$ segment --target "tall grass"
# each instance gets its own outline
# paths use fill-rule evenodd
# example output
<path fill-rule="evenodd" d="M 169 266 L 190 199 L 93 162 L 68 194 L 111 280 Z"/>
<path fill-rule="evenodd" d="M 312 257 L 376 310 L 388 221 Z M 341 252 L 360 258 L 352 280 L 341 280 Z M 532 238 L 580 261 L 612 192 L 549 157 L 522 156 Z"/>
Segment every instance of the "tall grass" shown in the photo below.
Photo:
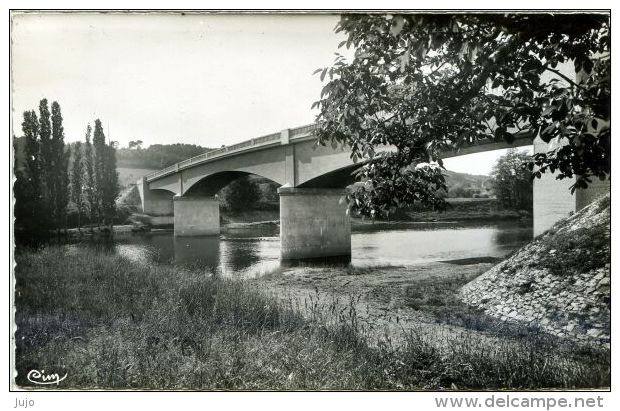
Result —
<path fill-rule="evenodd" d="M 246 282 L 224 279 L 196 270 L 136 264 L 118 255 L 84 249 L 68 252 L 59 247 L 51 247 L 38 252 L 21 252 L 17 254 L 16 285 L 16 351 L 17 384 L 30 386 L 24 375 L 34 368 L 68 376 L 57 388 L 156 389 L 347 389 L 424 389 L 601 387 L 609 385 L 609 352 L 554 350 L 532 338 L 516 343 L 489 346 L 467 337 L 448 342 L 448 350 L 439 350 L 432 340 L 413 330 L 407 331 L 404 344 L 394 345 L 388 340 L 371 343 L 360 326 L 353 301 L 343 308 L 310 301 L 302 309 L 292 301 L 284 302 L 256 289 Z"/>

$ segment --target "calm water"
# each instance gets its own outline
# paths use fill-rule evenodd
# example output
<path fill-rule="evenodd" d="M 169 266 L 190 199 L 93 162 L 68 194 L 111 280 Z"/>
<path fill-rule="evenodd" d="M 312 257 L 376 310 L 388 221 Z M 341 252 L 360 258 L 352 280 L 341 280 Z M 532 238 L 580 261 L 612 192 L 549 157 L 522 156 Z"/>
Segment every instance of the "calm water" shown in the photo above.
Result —
<path fill-rule="evenodd" d="M 427 224 L 379 226 L 363 226 L 352 233 L 352 266 L 400 265 L 405 266 L 430 262 L 485 257 L 503 257 L 532 239 L 532 224 L 504 223 L 484 225 L 442 224 Z M 258 227 L 231 230 L 218 237 L 195 237 L 175 238 L 171 232 L 118 236 L 104 245 L 115 252 L 142 263 L 168 263 L 213 268 L 225 275 L 251 277 L 259 276 L 278 268 L 280 264 L 278 227 Z M 89 242 L 71 246 L 103 245 L 99 243 Z"/>

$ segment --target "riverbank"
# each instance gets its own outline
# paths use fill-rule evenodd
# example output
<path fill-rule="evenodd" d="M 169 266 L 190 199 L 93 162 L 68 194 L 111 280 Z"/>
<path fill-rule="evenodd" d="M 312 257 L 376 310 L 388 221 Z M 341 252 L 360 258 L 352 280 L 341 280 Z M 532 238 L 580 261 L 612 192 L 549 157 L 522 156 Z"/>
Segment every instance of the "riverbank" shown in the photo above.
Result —
<path fill-rule="evenodd" d="M 481 199 L 458 198 L 447 200 L 450 208 L 442 213 L 421 209 L 400 210 L 388 220 L 382 219 L 368 219 L 355 217 L 351 218 L 352 230 L 364 230 L 366 226 L 383 227 L 388 227 L 395 224 L 401 225 L 432 224 L 452 224 L 458 222 L 483 224 L 514 220 L 528 221 L 532 218 L 528 213 L 511 210 L 502 210 L 495 199 Z M 277 203 L 270 203 L 259 209 L 252 209 L 234 213 L 225 209 L 221 209 L 221 225 L 222 231 L 247 228 L 258 225 L 269 226 L 278 226 L 280 217 Z M 173 229 L 173 216 L 154 217 L 134 212 L 130 214 L 127 211 L 127 224 L 114 224 L 113 229 L 114 234 L 124 235 L 128 234 Z M 60 237 L 68 236 L 72 238 L 111 235 L 107 227 L 82 227 L 81 229 L 71 228 L 61 231 Z M 54 231 L 52 237 L 57 236 Z"/>
<path fill-rule="evenodd" d="M 27 386 L 26 372 L 42 368 L 68 376 L 57 388 L 247 389 L 472 389 L 595 388 L 609 385 L 609 351 L 579 350 L 531 331 L 518 337 L 487 325 L 477 312 L 466 312 L 452 297 L 460 284 L 487 269 L 489 264 L 461 265 L 440 263 L 417 267 L 374 267 L 369 269 L 292 267 L 274 272 L 262 280 L 245 281 L 225 279 L 194 269 L 152 264 L 140 264 L 122 256 L 84 248 L 49 247 L 37 252 L 19 251 L 16 256 L 17 383 Z M 373 330 L 369 325 L 371 318 L 383 318 Z M 394 324 L 392 331 L 380 336 L 385 324 Z M 385 311 L 384 316 L 364 314 Z"/>
<path fill-rule="evenodd" d="M 502 209 L 499 204 L 497 199 L 481 198 L 450 198 L 446 200 L 448 204 L 447 210 L 440 212 L 425 209 L 421 207 L 399 210 L 388 219 L 372 219 L 353 217 L 351 221 L 353 226 L 358 226 L 372 224 L 387 224 L 445 222 L 495 222 L 509 220 L 526 220 L 531 219 L 531 212 Z M 276 204 L 271 207 L 258 210 L 251 210 L 235 213 L 225 210 L 221 211 L 222 220 L 223 224 L 236 224 L 279 221 L 279 210 Z"/>

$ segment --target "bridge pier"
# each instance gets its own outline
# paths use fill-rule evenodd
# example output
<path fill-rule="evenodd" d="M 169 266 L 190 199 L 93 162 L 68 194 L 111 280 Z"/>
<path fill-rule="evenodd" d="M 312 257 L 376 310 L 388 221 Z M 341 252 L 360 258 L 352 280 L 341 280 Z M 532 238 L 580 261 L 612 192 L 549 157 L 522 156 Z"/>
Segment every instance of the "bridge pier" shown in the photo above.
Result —
<path fill-rule="evenodd" d="M 178 195 L 174 197 L 174 236 L 181 236 L 219 235 L 220 229 L 219 201 L 213 197 L 183 197 Z"/>
<path fill-rule="evenodd" d="M 351 253 L 351 230 L 350 219 L 346 211 L 347 205 L 343 198 L 345 191 L 341 189 L 325 189 L 281 187 L 278 191 L 280 198 L 280 224 L 281 260 L 290 260 L 341 257 L 350 259 Z"/>
<path fill-rule="evenodd" d="M 578 211 L 589 204 L 596 198 L 604 193 L 609 192 L 611 188 L 609 179 L 602 181 L 595 177 L 592 178 L 592 182 L 587 189 L 577 189 L 573 195 L 569 189 L 575 182 L 575 177 L 556 180 L 556 173 L 547 172 L 542 175 L 540 179 L 534 179 L 533 184 L 533 232 L 534 236 L 540 235 L 551 227 L 559 220 L 567 216 L 572 212 Z M 556 138 L 547 144 L 538 137 L 534 141 L 534 153 L 547 152 L 568 143 L 565 141 L 559 142 Z"/>
<path fill-rule="evenodd" d="M 163 190 L 150 190 L 144 177 L 137 182 L 138 191 L 141 199 L 143 213 L 152 216 L 172 216 L 173 212 L 173 193 Z"/>

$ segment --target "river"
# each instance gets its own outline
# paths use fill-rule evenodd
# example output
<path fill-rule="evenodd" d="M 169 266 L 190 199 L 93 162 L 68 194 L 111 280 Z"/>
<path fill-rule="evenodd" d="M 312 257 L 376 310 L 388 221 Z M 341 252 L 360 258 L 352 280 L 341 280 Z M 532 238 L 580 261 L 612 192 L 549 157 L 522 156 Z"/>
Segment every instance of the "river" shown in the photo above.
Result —
<path fill-rule="evenodd" d="M 352 244 L 351 265 L 361 267 L 388 266 L 408 266 L 430 262 L 468 259 L 499 260 L 532 239 L 532 223 L 501 222 L 485 224 L 460 223 L 394 224 L 371 224 L 354 227 L 351 240 Z M 85 241 L 69 246 L 103 246 L 112 251 L 141 263 L 167 263 L 212 269 L 226 276 L 249 278 L 257 277 L 280 268 L 278 226 L 254 226 L 240 229 L 229 229 L 218 237 L 174 237 L 171 231 L 133 235 L 117 236 L 112 240 Z"/>

